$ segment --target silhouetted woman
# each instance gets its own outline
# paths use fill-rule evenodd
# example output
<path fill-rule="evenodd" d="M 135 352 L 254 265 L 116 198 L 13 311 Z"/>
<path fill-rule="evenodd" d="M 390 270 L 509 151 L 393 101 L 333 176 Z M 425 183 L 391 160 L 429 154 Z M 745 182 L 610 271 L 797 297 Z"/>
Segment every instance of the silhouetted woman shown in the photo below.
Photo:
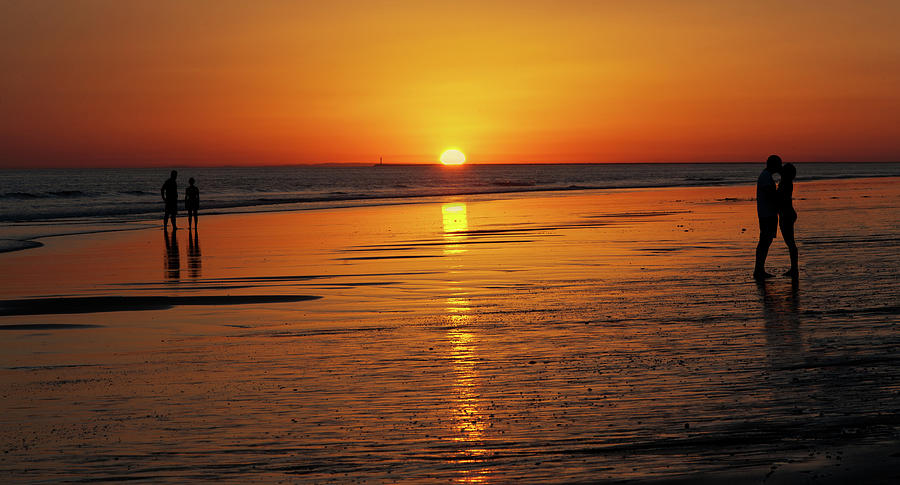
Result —
<path fill-rule="evenodd" d="M 777 189 L 778 198 L 779 224 L 783 238 L 789 250 L 791 267 L 784 275 L 797 278 L 799 274 L 798 269 L 798 251 L 794 236 L 794 225 L 797 218 L 797 214 L 793 206 L 792 201 L 793 184 L 796 174 L 796 169 L 793 164 L 789 163 L 783 165 L 781 173 L 782 177 Z"/>

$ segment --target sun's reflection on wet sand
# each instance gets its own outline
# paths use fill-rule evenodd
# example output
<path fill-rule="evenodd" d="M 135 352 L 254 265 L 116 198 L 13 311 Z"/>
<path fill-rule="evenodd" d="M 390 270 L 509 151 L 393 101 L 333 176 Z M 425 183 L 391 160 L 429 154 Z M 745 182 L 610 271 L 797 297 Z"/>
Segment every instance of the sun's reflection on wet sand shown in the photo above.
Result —
<path fill-rule="evenodd" d="M 452 203 L 447 203 L 442 205 L 442 214 L 444 238 L 448 243 L 444 248 L 444 254 L 460 254 L 467 251 L 459 244 L 466 239 L 465 233 L 468 229 L 467 210 L 465 203 L 457 202 Z"/>
<path fill-rule="evenodd" d="M 470 331 L 469 326 L 472 321 L 471 309 L 468 299 L 463 296 L 454 296 L 447 299 L 446 316 L 449 327 L 448 334 L 450 345 L 450 355 L 453 366 L 454 379 L 452 391 L 453 395 L 453 421 L 452 439 L 463 446 L 455 463 L 465 467 L 456 481 L 463 483 L 486 483 L 489 478 L 488 468 L 478 466 L 489 452 L 482 446 L 486 431 L 490 424 L 479 400 L 477 362 L 477 340 L 475 334 Z"/>

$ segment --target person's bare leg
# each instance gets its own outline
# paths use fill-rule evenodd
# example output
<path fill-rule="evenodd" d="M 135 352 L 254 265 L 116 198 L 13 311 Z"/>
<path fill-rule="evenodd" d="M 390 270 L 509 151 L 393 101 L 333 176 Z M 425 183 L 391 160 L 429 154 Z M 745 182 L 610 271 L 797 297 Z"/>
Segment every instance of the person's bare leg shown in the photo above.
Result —
<path fill-rule="evenodd" d="M 769 278 L 775 276 L 764 271 L 765 259 L 766 261 L 768 251 L 773 239 L 772 238 L 761 235 L 756 250 L 756 262 L 753 277 L 757 279 Z"/>
<path fill-rule="evenodd" d="M 799 277 L 798 262 L 798 249 L 794 237 L 793 226 L 786 228 L 782 227 L 782 236 L 787 246 L 789 251 L 791 267 L 788 271 L 784 273 L 784 276 L 790 276 L 794 278 Z"/>

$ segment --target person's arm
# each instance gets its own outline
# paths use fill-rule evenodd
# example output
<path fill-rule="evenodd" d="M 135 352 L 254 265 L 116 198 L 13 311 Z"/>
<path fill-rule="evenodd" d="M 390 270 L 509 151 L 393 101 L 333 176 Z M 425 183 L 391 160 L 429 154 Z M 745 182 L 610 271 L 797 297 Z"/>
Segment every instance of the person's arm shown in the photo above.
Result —
<path fill-rule="evenodd" d="M 762 186 L 762 191 L 772 200 L 777 200 L 778 194 L 776 185 L 773 178 L 769 177 Z"/>
<path fill-rule="evenodd" d="M 167 201 L 165 196 L 166 184 L 164 183 L 161 188 L 161 196 L 164 201 Z"/>

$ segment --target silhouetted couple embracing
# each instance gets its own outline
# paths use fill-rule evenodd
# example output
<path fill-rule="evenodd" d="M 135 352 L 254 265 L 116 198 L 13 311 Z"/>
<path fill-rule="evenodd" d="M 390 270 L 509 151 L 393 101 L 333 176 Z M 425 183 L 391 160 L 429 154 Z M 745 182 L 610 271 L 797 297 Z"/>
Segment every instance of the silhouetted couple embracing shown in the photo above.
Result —
<path fill-rule="evenodd" d="M 769 248 L 780 226 L 783 238 L 789 250 L 791 267 L 784 275 L 794 278 L 798 278 L 798 252 L 794 236 L 794 225 L 797 218 L 797 214 L 793 207 L 792 200 L 793 184 L 796 173 L 795 167 L 789 163 L 783 165 L 780 156 L 772 155 L 767 159 L 766 167 L 760 174 L 757 184 L 757 209 L 760 231 L 759 241 L 756 250 L 756 259 L 753 277 L 758 280 L 775 276 L 765 271 L 764 267 Z M 777 188 L 773 176 L 776 172 L 781 174 L 781 180 Z"/>

